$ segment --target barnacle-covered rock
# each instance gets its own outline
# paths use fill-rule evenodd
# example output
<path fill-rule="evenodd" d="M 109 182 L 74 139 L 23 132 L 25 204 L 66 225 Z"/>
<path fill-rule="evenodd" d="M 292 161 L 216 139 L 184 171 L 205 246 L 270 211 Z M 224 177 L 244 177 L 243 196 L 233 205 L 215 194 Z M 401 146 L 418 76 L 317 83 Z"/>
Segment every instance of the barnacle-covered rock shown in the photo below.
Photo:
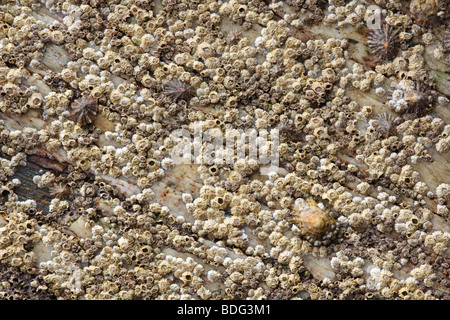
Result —
<path fill-rule="evenodd" d="M 448 299 L 448 194 L 446 154 L 450 148 L 447 104 L 446 59 L 449 49 L 448 0 L 375 0 L 369 8 L 364 0 L 215 1 L 157 0 L 22 1 L 1 1 L 0 14 L 0 298 L 112 299 Z"/>

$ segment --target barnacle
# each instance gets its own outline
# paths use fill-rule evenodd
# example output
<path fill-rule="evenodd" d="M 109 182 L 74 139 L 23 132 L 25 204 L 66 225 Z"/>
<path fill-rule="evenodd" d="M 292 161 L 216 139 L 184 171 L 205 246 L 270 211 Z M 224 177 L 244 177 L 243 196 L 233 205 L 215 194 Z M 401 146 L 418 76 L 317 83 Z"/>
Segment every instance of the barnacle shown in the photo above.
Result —
<path fill-rule="evenodd" d="M 13 191 L 12 189 L 7 186 L 2 185 L 0 188 L 0 196 L 3 198 L 5 198 L 10 195 Z"/>
<path fill-rule="evenodd" d="M 372 30 L 368 37 L 367 42 L 369 47 L 374 55 L 384 60 L 388 60 L 394 58 L 397 54 L 399 47 L 399 29 L 394 29 L 391 25 L 384 24 L 381 29 Z"/>
<path fill-rule="evenodd" d="M 310 101 L 311 101 L 313 107 L 319 107 L 323 105 L 326 101 L 326 97 L 328 93 L 332 90 L 333 86 L 334 85 L 330 82 L 315 81 L 310 84 L 307 85 L 304 90 L 305 94 L 305 98 Z"/>
<path fill-rule="evenodd" d="M 308 198 L 307 200 L 299 199 L 295 204 L 292 213 L 292 221 L 300 228 L 302 235 L 306 237 L 307 240 L 316 241 L 320 241 L 317 243 L 328 243 L 336 233 L 336 221 L 331 217 L 322 209 L 318 205 L 314 199 Z"/>
<path fill-rule="evenodd" d="M 242 33 L 241 32 L 237 30 L 233 30 L 227 35 L 226 40 L 228 44 L 232 45 L 237 43 L 240 39 L 242 35 Z"/>
<path fill-rule="evenodd" d="M 167 82 L 164 88 L 164 93 L 171 98 L 171 99 L 176 101 L 181 100 L 189 101 L 190 98 L 194 95 L 194 91 L 193 87 L 189 84 L 176 78 L 175 78 Z"/>
<path fill-rule="evenodd" d="M 82 126 L 93 122 L 97 114 L 98 110 L 98 105 L 96 100 L 92 96 L 88 95 L 84 95 L 77 99 L 70 105 L 71 111 L 70 115 L 76 120 L 78 124 Z"/>

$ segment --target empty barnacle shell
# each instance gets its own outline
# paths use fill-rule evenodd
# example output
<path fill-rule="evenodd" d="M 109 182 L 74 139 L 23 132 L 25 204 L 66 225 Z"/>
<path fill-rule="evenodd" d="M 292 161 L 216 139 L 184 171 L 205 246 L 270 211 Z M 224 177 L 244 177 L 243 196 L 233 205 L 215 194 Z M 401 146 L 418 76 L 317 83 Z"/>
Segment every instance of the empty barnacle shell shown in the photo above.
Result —
<path fill-rule="evenodd" d="M 1 186 L 0 189 L 0 197 L 4 197 L 4 198 L 8 197 L 11 194 L 12 190 L 6 186 Z"/>
<path fill-rule="evenodd" d="M 369 34 L 367 41 L 369 47 L 374 54 L 382 59 L 386 60 L 394 58 L 397 54 L 399 47 L 400 42 L 399 39 L 399 30 L 392 27 L 392 26 L 385 24 L 382 28 L 374 30 Z"/>
<path fill-rule="evenodd" d="M 300 228 L 302 235 L 306 237 L 306 239 L 314 242 L 324 240 L 329 240 L 334 233 L 336 226 L 336 221 L 320 208 L 314 199 L 309 198 L 306 200 L 300 199 L 296 201 L 292 213 L 292 221 Z"/>
<path fill-rule="evenodd" d="M 92 96 L 88 95 L 84 95 L 74 101 L 71 105 L 71 109 L 70 116 L 76 120 L 79 125 L 85 125 L 93 122 L 98 112 L 98 105 L 96 100 Z"/>
<path fill-rule="evenodd" d="M 227 35 L 226 40 L 228 44 L 233 45 L 231 44 L 236 44 L 240 39 L 242 35 L 242 33 L 241 32 L 237 30 L 233 30 Z"/>

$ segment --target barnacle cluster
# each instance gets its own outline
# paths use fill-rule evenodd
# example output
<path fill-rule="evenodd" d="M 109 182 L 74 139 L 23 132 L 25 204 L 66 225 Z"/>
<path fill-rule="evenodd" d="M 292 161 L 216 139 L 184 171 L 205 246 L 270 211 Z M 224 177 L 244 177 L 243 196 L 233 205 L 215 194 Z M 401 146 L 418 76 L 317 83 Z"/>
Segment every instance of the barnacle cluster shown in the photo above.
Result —
<path fill-rule="evenodd" d="M 448 51 L 449 49 L 450 51 L 450 27 L 447 27 L 447 28 L 444 35 L 444 49 Z"/>
<path fill-rule="evenodd" d="M 410 11 L 416 23 L 422 26 L 427 27 L 434 25 L 442 21 L 442 20 L 448 13 L 448 2 L 441 0 L 411 0 L 410 5 Z"/>
<path fill-rule="evenodd" d="M 389 107 L 393 110 L 401 114 L 405 114 L 414 118 L 424 116 L 431 112 L 436 102 L 436 92 L 427 83 L 420 80 L 403 79 L 399 81 L 397 85 L 391 88 L 390 100 L 388 102 Z"/>
<path fill-rule="evenodd" d="M 0 2 L 0 299 L 449 299 L 450 194 L 448 154 L 450 147 L 449 100 L 449 21 L 447 0 L 373 1 L 381 10 L 369 10 L 365 1 L 155 0 L 51 0 Z M 217 140 L 234 151 L 230 154 L 218 148 Z M 248 144 L 238 142 L 242 134 Z"/>

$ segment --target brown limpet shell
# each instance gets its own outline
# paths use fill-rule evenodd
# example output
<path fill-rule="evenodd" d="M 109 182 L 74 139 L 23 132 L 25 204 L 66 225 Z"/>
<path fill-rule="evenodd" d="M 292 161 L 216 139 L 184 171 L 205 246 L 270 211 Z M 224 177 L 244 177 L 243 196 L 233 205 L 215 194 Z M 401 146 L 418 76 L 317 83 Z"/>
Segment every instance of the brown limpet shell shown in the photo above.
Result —
<path fill-rule="evenodd" d="M 185 82 L 175 78 L 171 80 L 165 85 L 164 89 L 164 93 L 168 96 L 174 101 L 183 100 L 187 102 L 193 96 L 195 91 L 194 90 L 191 85 Z"/>
<path fill-rule="evenodd" d="M 394 58 L 397 54 L 400 44 L 399 34 L 399 30 L 392 27 L 392 26 L 385 24 L 382 28 L 371 31 L 368 37 L 367 42 L 369 47 L 374 55 L 384 60 L 389 60 Z"/>
<path fill-rule="evenodd" d="M 50 195 L 54 197 L 59 199 L 63 199 L 67 197 L 70 193 L 70 190 L 67 184 L 60 182 L 51 187 L 49 190 Z"/>
<path fill-rule="evenodd" d="M 320 208 L 315 200 L 310 197 L 306 200 L 297 201 L 291 214 L 293 218 L 292 221 L 300 228 L 302 235 L 306 237 L 307 240 L 315 241 L 319 241 L 319 242 L 331 239 L 335 233 L 336 225 L 336 221 Z"/>
<path fill-rule="evenodd" d="M 376 130 L 380 137 L 388 137 L 390 133 L 391 133 L 394 126 L 394 119 L 392 115 L 387 113 L 381 113 L 377 118 Z"/>
<path fill-rule="evenodd" d="M 70 116 L 75 119 L 80 126 L 92 123 L 95 119 L 98 112 L 98 104 L 96 100 L 90 95 L 84 95 L 73 102 L 70 107 L 71 109 Z"/>

